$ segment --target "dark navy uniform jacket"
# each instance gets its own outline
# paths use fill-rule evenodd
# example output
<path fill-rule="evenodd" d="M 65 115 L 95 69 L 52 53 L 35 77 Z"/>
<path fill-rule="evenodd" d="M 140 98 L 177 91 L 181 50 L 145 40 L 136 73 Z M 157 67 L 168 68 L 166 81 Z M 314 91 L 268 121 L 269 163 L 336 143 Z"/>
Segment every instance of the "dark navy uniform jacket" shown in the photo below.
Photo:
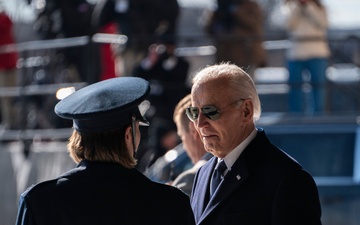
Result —
<path fill-rule="evenodd" d="M 217 162 L 217 157 L 211 158 L 198 172 L 195 178 L 191 200 L 191 204 L 193 208 L 195 218 L 197 225 L 243 225 L 247 224 L 256 225 L 320 225 L 321 210 L 317 187 L 311 175 L 307 172 L 293 159 L 274 145 L 270 143 L 263 130 L 259 130 L 254 140 L 247 146 L 226 175 L 211 199 L 209 201 L 209 184 L 212 172 Z"/>
<path fill-rule="evenodd" d="M 114 224 L 118 225 L 122 224 L 127 225 L 172 225 L 181 225 L 194 224 L 194 220 L 188 196 L 177 188 L 166 185 L 153 182 L 147 178 L 136 169 L 126 169 L 119 164 L 98 162 L 82 161 L 78 166 L 61 176 L 55 179 L 43 182 L 31 187 L 22 194 L 20 200 L 19 211 L 16 224 L 33 225 L 110 225 Z"/>

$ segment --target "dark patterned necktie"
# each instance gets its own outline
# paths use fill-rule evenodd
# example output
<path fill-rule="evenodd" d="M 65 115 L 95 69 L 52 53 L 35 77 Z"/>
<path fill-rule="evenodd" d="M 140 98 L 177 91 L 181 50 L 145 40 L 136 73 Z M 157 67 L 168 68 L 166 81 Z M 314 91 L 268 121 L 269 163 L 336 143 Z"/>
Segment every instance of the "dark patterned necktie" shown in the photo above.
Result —
<path fill-rule="evenodd" d="M 223 173 L 227 168 L 226 164 L 225 164 L 224 160 L 221 160 L 216 166 L 212 176 L 210 190 L 210 195 L 211 197 L 217 188 L 219 184 L 223 178 Z"/>

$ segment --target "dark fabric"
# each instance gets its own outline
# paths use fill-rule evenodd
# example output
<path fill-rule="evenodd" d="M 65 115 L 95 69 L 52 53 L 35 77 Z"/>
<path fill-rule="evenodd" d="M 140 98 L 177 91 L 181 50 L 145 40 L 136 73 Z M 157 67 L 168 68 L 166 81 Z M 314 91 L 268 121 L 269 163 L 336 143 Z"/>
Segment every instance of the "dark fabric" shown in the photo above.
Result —
<path fill-rule="evenodd" d="M 209 160 L 197 173 L 194 182 L 193 190 L 191 198 L 191 204 L 193 209 L 196 222 L 200 225 L 244 224 L 261 225 L 320 225 L 321 210 L 317 188 L 312 176 L 300 166 L 295 160 L 278 148 L 270 143 L 264 131 L 260 130 L 255 138 L 245 149 L 226 175 L 223 181 L 216 192 L 206 205 L 209 193 L 209 184 L 212 172 L 216 164 L 216 156 Z"/>
<path fill-rule="evenodd" d="M 83 161 L 76 168 L 55 179 L 40 183 L 30 188 L 21 195 L 19 208 L 19 212 L 16 225 L 85 225 L 117 225 L 121 224 L 132 225 L 170 225 L 168 224 L 180 225 L 193 224 L 193 217 L 188 197 L 182 192 L 176 188 L 167 185 L 156 183 L 151 181 L 135 169 L 127 169 L 115 163 L 102 163 Z"/>

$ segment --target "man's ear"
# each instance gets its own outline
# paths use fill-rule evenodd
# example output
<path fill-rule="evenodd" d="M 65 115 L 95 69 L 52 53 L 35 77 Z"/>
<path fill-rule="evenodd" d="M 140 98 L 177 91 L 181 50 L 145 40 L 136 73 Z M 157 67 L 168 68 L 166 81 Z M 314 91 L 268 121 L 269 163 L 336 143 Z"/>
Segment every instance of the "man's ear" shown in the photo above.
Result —
<path fill-rule="evenodd" d="M 253 103 L 251 99 L 246 99 L 245 101 L 244 99 L 243 106 L 243 116 L 245 120 L 252 120 L 253 118 Z"/>

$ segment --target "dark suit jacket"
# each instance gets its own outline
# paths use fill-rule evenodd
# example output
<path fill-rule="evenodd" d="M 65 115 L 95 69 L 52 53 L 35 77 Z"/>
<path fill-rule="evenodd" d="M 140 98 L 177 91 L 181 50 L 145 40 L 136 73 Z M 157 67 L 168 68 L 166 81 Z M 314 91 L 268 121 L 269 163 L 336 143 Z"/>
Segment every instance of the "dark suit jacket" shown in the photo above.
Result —
<path fill-rule="evenodd" d="M 16 224 L 57 225 L 113 225 L 117 224 L 136 225 L 145 224 L 154 225 L 165 224 L 163 225 L 174 224 L 179 225 L 190 224 L 194 224 L 194 220 L 188 196 L 175 187 L 157 183 L 151 181 L 135 169 L 126 169 L 119 164 L 111 163 L 102 163 L 83 161 L 76 168 L 53 180 L 43 182 L 32 187 L 21 195 L 18 218 Z"/>
<path fill-rule="evenodd" d="M 198 172 L 195 178 L 193 190 L 191 198 L 191 203 L 197 224 L 206 225 L 214 224 L 215 225 L 230 224 L 243 225 L 247 224 L 256 225 L 316 225 L 320 224 L 321 210 L 317 188 L 312 176 L 307 172 L 293 159 L 278 148 L 270 143 L 263 130 L 260 130 L 254 140 L 248 145 L 227 174 L 214 195 L 207 205 L 209 190 L 209 183 L 212 172 L 216 162 L 216 156 L 209 160 Z"/>

